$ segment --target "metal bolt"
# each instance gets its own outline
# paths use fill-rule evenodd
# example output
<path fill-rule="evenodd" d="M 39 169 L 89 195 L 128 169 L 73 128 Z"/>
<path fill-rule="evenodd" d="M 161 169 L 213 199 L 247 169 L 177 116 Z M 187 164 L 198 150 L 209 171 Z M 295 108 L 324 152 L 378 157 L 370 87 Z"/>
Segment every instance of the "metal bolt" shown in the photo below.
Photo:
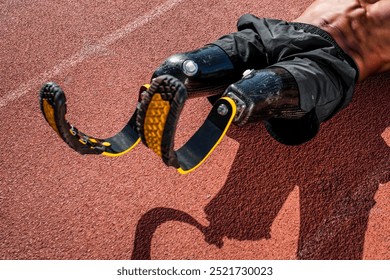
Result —
<path fill-rule="evenodd" d="M 243 78 L 244 78 L 251 74 L 254 70 L 252 69 L 249 69 L 245 70 L 243 74 Z"/>
<path fill-rule="evenodd" d="M 220 104 L 217 109 L 218 114 L 222 116 L 223 116 L 227 115 L 229 111 L 228 107 L 224 104 Z"/>
<path fill-rule="evenodd" d="M 188 76 L 193 76 L 197 74 L 198 70 L 198 65 L 192 60 L 187 60 L 183 62 L 183 72 Z"/>

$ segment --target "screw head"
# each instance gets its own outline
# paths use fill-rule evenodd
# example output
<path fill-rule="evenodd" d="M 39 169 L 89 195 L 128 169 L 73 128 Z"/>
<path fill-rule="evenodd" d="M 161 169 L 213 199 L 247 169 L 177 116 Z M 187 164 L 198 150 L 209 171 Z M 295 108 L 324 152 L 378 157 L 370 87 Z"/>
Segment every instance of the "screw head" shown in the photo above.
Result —
<path fill-rule="evenodd" d="M 220 104 L 217 109 L 218 114 L 222 116 L 223 116 L 227 115 L 229 111 L 228 107 L 224 104 Z"/>
<path fill-rule="evenodd" d="M 243 74 L 243 78 L 247 78 L 248 76 L 254 72 L 254 69 L 249 69 L 245 70 Z"/>
<path fill-rule="evenodd" d="M 198 67 L 197 63 L 196 63 L 192 60 L 187 60 L 183 62 L 183 72 L 188 76 L 193 76 L 197 74 L 198 72 L 199 67 Z"/>

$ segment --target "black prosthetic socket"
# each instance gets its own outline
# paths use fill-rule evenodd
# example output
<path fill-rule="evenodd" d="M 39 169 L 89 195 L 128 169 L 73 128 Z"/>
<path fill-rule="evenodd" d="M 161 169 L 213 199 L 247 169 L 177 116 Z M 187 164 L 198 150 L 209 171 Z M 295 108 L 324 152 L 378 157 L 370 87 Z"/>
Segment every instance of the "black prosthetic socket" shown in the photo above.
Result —
<path fill-rule="evenodd" d="M 162 75 L 168 74 L 175 77 L 185 84 L 190 98 L 193 97 L 221 95 L 228 85 L 238 80 L 241 74 L 236 70 L 229 57 L 220 47 L 213 45 L 209 45 L 194 51 L 176 54 L 168 58 L 153 74 L 152 79 Z"/>
<path fill-rule="evenodd" d="M 238 113 L 234 122 L 237 125 L 241 126 L 249 122 L 268 120 L 273 118 L 288 119 L 299 119 L 307 113 L 300 109 L 299 98 L 299 92 L 298 87 L 294 78 L 289 72 L 282 68 L 269 68 L 262 70 L 253 70 L 248 73 L 239 81 L 229 86 L 223 94 L 234 99 L 238 106 Z"/>

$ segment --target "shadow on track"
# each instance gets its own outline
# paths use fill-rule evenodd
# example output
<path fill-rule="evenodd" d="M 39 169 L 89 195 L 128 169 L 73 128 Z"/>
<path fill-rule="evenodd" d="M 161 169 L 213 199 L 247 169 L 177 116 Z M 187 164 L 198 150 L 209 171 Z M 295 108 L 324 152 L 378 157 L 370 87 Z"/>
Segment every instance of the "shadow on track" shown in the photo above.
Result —
<path fill-rule="evenodd" d="M 138 223 L 135 236 L 132 259 L 150 259 L 151 239 L 158 226 L 168 221 L 178 221 L 190 224 L 199 229 L 205 235 L 205 241 L 218 247 L 223 248 L 223 238 L 239 240 L 257 240 L 270 238 L 270 228 L 285 201 L 295 186 L 299 186 L 300 230 L 296 258 L 301 259 L 362 259 L 364 242 L 370 211 L 375 203 L 374 197 L 380 184 L 390 182 L 390 149 L 380 135 L 390 124 L 389 106 L 390 102 L 390 73 L 367 80 L 357 87 L 354 99 L 348 108 L 338 114 L 334 119 L 322 125 L 322 129 L 316 138 L 308 143 L 294 147 L 285 146 L 270 139 L 262 125 L 250 125 L 243 129 L 231 128 L 229 135 L 241 144 L 226 182 L 219 192 L 204 209 L 210 223 L 208 227 L 203 226 L 188 214 L 175 209 L 163 208 L 152 209 L 142 216 Z"/>

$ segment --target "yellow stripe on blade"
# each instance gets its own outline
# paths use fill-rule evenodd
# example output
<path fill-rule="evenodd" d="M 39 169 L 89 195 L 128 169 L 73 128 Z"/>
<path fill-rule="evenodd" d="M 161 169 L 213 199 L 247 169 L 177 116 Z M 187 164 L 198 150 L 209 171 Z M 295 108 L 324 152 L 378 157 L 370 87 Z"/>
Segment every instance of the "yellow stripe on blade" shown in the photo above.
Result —
<path fill-rule="evenodd" d="M 56 132 L 56 133 L 60 135 L 60 134 L 55 121 L 54 109 L 52 105 L 45 99 L 43 99 L 43 104 L 42 102 L 44 114 L 49 124 Z"/>

